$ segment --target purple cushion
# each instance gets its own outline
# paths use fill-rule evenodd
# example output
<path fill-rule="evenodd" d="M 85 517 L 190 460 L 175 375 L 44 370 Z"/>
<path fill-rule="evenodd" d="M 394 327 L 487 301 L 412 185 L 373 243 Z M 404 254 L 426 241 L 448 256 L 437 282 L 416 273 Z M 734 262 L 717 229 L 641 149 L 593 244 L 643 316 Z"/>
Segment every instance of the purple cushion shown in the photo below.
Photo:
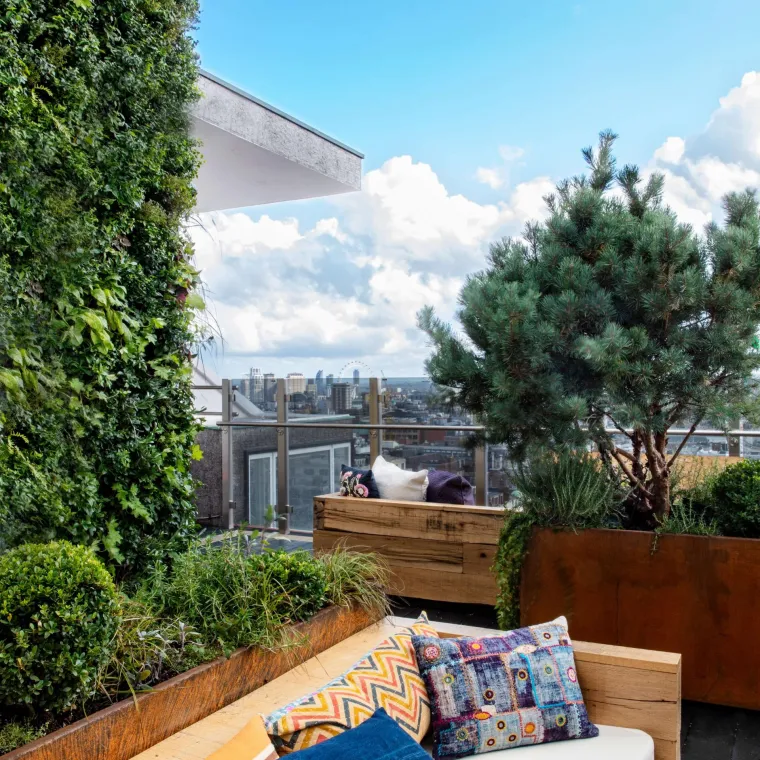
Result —
<path fill-rule="evenodd" d="M 463 477 L 446 471 L 430 470 L 428 474 L 429 483 L 426 500 L 430 502 L 449 504 L 474 505 L 474 491 L 470 483 Z"/>

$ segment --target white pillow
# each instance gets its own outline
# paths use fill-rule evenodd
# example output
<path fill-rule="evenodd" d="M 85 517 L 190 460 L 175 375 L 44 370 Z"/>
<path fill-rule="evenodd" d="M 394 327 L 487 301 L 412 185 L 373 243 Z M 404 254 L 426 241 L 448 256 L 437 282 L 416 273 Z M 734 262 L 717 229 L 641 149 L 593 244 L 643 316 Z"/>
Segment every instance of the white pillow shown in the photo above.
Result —
<path fill-rule="evenodd" d="M 381 499 L 404 501 L 425 501 L 428 485 L 428 470 L 422 470 L 417 472 L 407 471 L 385 460 L 382 456 L 378 456 L 372 466 L 372 470 Z"/>

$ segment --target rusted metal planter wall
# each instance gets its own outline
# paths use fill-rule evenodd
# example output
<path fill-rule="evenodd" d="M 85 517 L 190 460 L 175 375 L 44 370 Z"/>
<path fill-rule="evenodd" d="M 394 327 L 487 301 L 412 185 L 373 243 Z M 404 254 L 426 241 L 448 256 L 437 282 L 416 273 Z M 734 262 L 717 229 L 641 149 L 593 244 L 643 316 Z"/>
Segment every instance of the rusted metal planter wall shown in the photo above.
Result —
<path fill-rule="evenodd" d="M 521 623 L 533 624 L 566 614 L 572 637 L 582 640 L 676 652 L 683 655 L 683 698 L 760 710 L 760 540 L 679 535 L 661 536 L 655 543 L 653 534 L 632 531 L 590 530 L 579 532 L 540 530 L 534 534 L 523 567 L 521 595 Z"/>
<path fill-rule="evenodd" d="M 253 648 L 236 650 L 229 659 L 220 658 L 172 678 L 134 700 L 126 699 L 77 722 L 2 756 L 3 760 L 126 760 L 238 699 L 370 625 L 378 619 L 360 610 L 329 608 L 320 612 L 310 622 L 298 626 L 300 645 L 274 652 Z"/>

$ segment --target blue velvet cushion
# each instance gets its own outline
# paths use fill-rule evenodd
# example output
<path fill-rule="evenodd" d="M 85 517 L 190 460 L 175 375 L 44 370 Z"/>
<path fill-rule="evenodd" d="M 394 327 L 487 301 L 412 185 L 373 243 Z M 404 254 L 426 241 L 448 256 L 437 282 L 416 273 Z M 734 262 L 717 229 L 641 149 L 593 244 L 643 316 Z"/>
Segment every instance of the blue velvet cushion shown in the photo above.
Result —
<path fill-rule="evenodd" d="M 319 744 L 291 754 L 290 757 L 296 757 L 300 760 L 430 760 L 429 755 L 391 718 L 387 714 L 381 707 L 367 720 L 355 727 Z"/>
<path fill-rule="evenodd" d="M 346 465 L 341 465 L 341 472 L 340 495 L 363 498 L 380 498 L 380 494 L 373 473 L 371 469 L 364 470 Z"/>

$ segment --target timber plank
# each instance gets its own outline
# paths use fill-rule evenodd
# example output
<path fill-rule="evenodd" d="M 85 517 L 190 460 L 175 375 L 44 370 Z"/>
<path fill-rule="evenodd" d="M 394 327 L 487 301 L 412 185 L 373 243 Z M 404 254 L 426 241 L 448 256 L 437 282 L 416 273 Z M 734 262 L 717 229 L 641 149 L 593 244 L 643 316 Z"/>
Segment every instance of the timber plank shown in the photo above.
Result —
<path fill-rule="evenodd" d="M 503 521 L 504 510 L 500 508 L 476 507 L 457 505 L 444 505 L 425 502 L 406 502 L 375 499 L 359 499 L 336 496 L 323 496 L 314 498 L 315 510 L 315 529 L 352 533 L 413 538 L 421 538 L 458 543 L 497 544 Z"/>
<path fill-rule="evenodd" d="M 574 641 L 573 644 L 576 661 L 591 662 L 602 664 L 619 665 L 646 670 L 653 670 L 676 674 L 680 672 L 681 664 L 681 655 L 673 653 L 581 641 Z"/>
<path fill-rule="evenodd" d="M 330 551 L 337 543 L 344 542 L 350 548 L 373 551 L 385 557 L 391 565 L 398 568 L 405 567 L 415 567 L 435 572 L 463 573 L 463 545 L 452 543 L 432 540 L 350 533 L 334 531 L 315 530 L 313 534 L 313 546 L 315 551 Z"/>
<path fill-rule="evenodd" d="M 471 575 L 479 575 L 483 577 L 491 577 L 492 573 L 491 568 L 493 565 L 497 549 L 496 544 L 488 544 L 466 543 L 463 546 L 463 573 Z"/>
<path fill-rule="evenodd" d="M 494 605 L 496 600 L 497 588 L 495 579 L 491 576 L 472 575 L 461 573 L 432 573 L 428 571 L 410 567 L 390 566 L 394 576 L 391 593 L 404 597 L 429 600 Z"/>
<path fill-rule="evenodd" d="M 676 742 L 680 734 L 680 701 L 678 695 L 678 682 L 675 676 L 657 671 L 643 670 L 622 665 L 605 665 L 576 660 L 578 678 L 593 721 L 607 725 L 639 728 L 654 737 Z"/>

